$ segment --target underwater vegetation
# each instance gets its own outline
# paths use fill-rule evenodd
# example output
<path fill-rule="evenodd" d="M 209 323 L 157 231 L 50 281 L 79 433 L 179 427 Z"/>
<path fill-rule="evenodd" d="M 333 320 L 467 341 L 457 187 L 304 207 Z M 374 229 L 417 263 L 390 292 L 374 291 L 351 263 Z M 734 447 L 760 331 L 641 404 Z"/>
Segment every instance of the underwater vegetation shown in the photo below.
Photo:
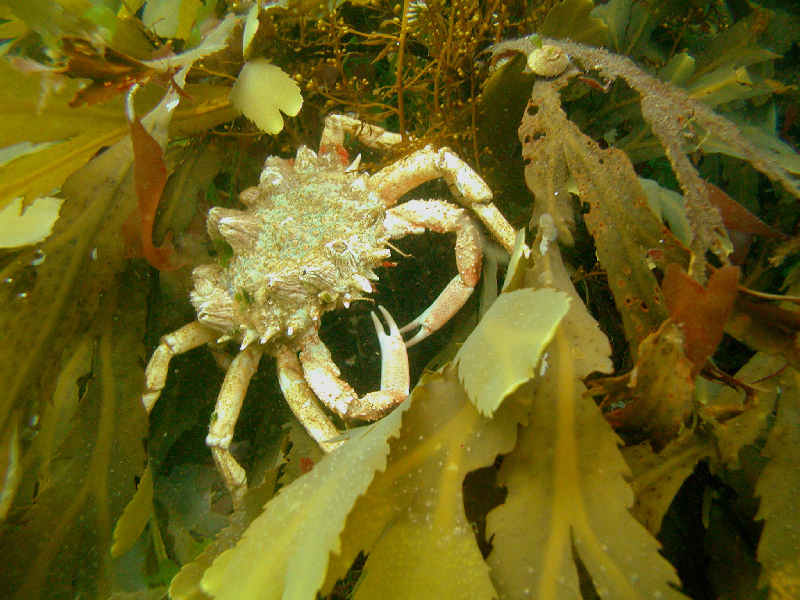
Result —
<path fill-rule="evenodd" d="M 239 2 L 188 0 L 83 1 L 3 0 L 0 4 L 0 332 L 0 596 L 11 598 L 538 598 L 800 598 L 800 400 L 798 74 L 800 14 L 795 2 L 637 1 L 317 1 Z M 401 135 L 398 142 L 379 152 L 350 135 L 337 151 L 361 157 L 361 169 L 372 173 L 427 146 L 451 148 L 490 186 L 495 205 L 518 232 L 511 256 L 486 234 L 480 287 L 448 324 L 409 351 L 413 387 L 406 401 L 371 425 L 327 415 L 342 432 L 338 449 L 326 455 L 293 416 L 282 397 L 274 361 L 265 358 L 251 381 L 230 450 L 246 471 L 249 489 L 235 506 L 204 442 L 223 375 L 240 345 L 223 341 L 174 357 L 160 400 L 148 418 L 142 402 L 145 366 L 162 336 L 197 317 L 189 300 L 194 266 L 230 261 L 232 249 L 206 231 L 209 208 L 240 209 L 239 193 L 257 183 L 267 155 L 290 159 L 302 145 L 317 148 L 327 114 L 348 114 Z M 369 312 L 381 304 L 402 325 L 421 313 L 457 272 L 453 234 L 403 237 L 376 271 L 375 293 L 323 317 L 318 331 L 345 380 L 361 395 L 379 387 L 380 355 Z M 413 198 L 455 198 L 441 179 L 415 189 Z"/>

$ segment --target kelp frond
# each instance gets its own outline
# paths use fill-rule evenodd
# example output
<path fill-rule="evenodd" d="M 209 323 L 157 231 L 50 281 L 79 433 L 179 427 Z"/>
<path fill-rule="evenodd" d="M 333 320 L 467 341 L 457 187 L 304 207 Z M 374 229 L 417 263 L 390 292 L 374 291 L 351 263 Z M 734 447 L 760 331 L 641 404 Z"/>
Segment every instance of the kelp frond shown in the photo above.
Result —
<path fill-rule="evenodd" d="M 783 186 L 795 196 L 800 197 L 800 181 L 789 173 L 764 150 L 758 147 L 743 136 L 736 125 L 714 111 L 701 101 L 691 98 L 687 92 L 648 73 L 627 57 L 615 54 L 603 49 L 563 40 L 547 39 L 534 35 L 497 44 L 493 48 L 494 57 L 514 52 L 530 55 L 542 45 L 558 48 L 570 57 L 578 68 L 567 69 L 553 85 L 563 87 L 571 78 L 595 72 L 609 84 L 621 78 L 640 95 L 642 116 L 650 126 L 660 142 L 684 193 L 686 202 L 686 215 L 693 233 L 690 243 L 692 258 L 689 269 L 691 275 L 700 281 L 704 281 L 706 276 L 706 252 L 710 250 L 725 262 L 730 251 L 730 244 L 718 210 L 708 200 L 708 187 L 689 157 L 689 153 L 700 148 L 709 137 L 720 139 L 755 168 Z"/>

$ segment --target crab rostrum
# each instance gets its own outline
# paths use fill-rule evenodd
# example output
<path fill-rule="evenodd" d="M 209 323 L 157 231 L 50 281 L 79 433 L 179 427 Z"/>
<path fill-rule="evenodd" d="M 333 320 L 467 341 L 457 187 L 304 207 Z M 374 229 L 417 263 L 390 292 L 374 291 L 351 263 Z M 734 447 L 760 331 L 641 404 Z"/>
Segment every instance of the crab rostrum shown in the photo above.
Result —
<path fill-rule="evenodd" d="M 211 208 L 207 221 L 209 234 L 222 249 L 217 263 L 200 265 L 193 272 L 194 288 L 189 296 L 197 312 L 197 320 L 163 337 L 147 366 L 143 402 L 149 414 L 165 385 L 170 358 L 209 342 L 236 341 L 240 350 L 229 366 L 214 410 L 206 442 L 237 504 L 246 490 L 246 473 L 228 451 L 247 387 L 263 353 L 275 356 L 281 389 L 294 414 L 325 451 L 331 451 L 342 442 L 324 407 L 345 419 L 377 420 L 409 395 L 409 375 L 406 348 L 431 335 L 462 307 L 479 280 L 482 255 L 479 227 L 466 209 L 442 200 L 411 200 L 395 206 L 399 198 L 422 183 L 441 176 L 462 204 L 469 207 L 508 251 L 512 251 L 515 232 L 491 202 L 491 191 L 479 176 L 451 150 L 428 147 L 413 153 L 372 175 L 358 171 L 358 159 L 347 165 L 341 146 L 347 133 L 371 147 L 384 148 L 401 142 L 400 136 L 340 114 L 327 117 L 318 154 L 302 146 L 293 160 L 267 157 L 258 186 L 244 190 L 239 197 L 246 209 Z M 388 326 L 388 332 L 372 312 L 382 354 L 381 389 L 361 397 L 345 382 L 317 332 L 324 312 L 346 307 L 373 291 L 374 269 L 390 256 L 389 240 L 426 231 L 455 232 L 458 273 L 426 311 L 400 330 L 385 309 L 378 307 Z M 402 332 L 414 334 L 404 342 Z"/>

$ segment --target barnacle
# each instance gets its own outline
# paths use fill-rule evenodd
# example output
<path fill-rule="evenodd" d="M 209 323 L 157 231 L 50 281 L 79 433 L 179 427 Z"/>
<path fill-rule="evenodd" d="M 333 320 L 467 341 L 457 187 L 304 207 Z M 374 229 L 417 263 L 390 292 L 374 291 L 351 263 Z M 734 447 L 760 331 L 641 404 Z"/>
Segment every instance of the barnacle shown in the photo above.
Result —
<path fill-rule="evenodd" d="M 554 77 L 564 72 L 570 63 L 569 56 L 560 48 L 553 45 L 546 44 L 541 47 L 535 49 L 527 56 L 527 67 L 535 74 L 542 77 Z"/>

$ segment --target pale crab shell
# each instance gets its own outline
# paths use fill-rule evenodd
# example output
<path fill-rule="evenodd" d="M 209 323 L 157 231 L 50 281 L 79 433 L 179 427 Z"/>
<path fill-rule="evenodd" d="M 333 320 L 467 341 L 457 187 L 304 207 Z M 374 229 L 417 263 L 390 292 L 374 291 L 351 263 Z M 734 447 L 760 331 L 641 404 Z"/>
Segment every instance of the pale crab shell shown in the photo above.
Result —
<path fill-rule="evenodd" d="M 527 62 L 528 68 L 535 74 L 542 77 L 554 77 L 564 72 L 570 63 L 569 56 L 560 48 L 556 46 L 546 44 L 541 47 L 534 50 L 528 55 Z"/>

